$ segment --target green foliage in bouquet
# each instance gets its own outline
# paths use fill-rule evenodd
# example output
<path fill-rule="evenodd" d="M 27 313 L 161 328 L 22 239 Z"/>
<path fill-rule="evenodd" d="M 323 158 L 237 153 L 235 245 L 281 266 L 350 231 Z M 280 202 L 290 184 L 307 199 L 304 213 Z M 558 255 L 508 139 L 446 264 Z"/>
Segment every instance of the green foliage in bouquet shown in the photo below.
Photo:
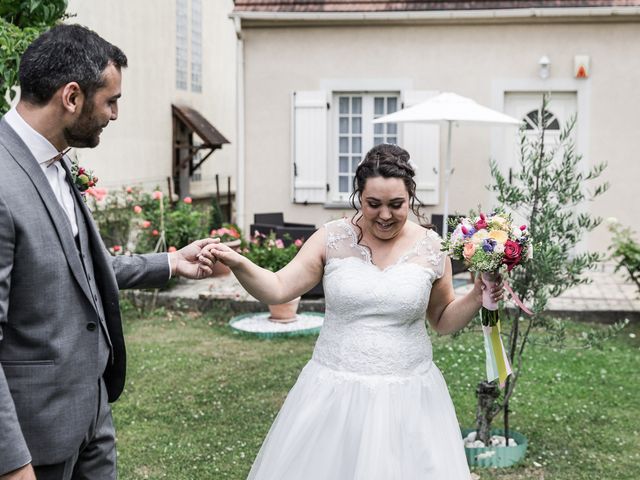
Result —
<path fill-rule="evenodd" d="M 482 382 L 478 387 L 477 430 L 482 441 L 488 440 L 491 423 L 498 413 L 503 412 L 505 432 L 509 432 L 509 402 L 522 372 L 522 358 L 533 327 L 551 327 L 554 321 L 543 315 L 549 300 L 570 288 L 589 281 L 583 274 L 604 258 L 602 254 L 579 250 L 578 243 L 586 234 L 600 224 L 601 220 L 588 214 L 582 206 L 605 192 L 609 186 L 605 183 L 590 186 L 601 174 L 606 165 L 602 163 L 585 170 L 581 165 L 581 155 L 577 153 L 572 133 L 577 119 L 571 119 L 562 129 L 556 142 L 548 144 L 547 129 L 551 116 L 547 110 L 549 99 L 545 94 L 539 114 L 539 133 L 530 137 L 525 130 L 521 130 L 519 163 L 514 172 L 511 181 L 503 173 L 496 162 L 490 163 L 493 182 L 488 188 L 496 194 L 499 205 L 518 214 L 527 225 L 533 252 L 533 261 L 524 269 L 514 269 L 508 280 L 514 291 L 533 311 L 533 316 L 523 316 L 521 311 L 507 310 L 503 318 L 505 331 L 509 331 L 506 350 L 513 369 L 500 398 L 496 386 Z"/>
<path fill-rule="evenodd" d="M 244 255 L 255 264 L 270 271 L 275 272 L 279 270 L 289 263 L 296 256 L 303 242 L 300 238 L 286 245 L 291 240 L 289 235 L 285 235 L 283 239 L 278 239 L 273 231 L 267 236 L 256 232 L 250 243 L 243 251 Z"/>

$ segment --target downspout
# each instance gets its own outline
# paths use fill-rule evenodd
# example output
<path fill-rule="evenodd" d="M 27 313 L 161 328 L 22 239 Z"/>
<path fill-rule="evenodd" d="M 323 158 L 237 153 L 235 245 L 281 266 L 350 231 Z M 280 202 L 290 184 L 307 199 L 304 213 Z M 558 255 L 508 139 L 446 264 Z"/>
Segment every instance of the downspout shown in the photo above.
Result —
<path fill-rule="evenodd" d="M 235 30 L 237 38 L 236 49 L 236 112 L 237 144 L 236 195 L 236 224 L 246 231 L 249 225 L 245 225 L 245 121 L 244 116 L 245 112 L 244 103 L 244 47 L 241 20 L 240 16 L 233 16 Z"/>

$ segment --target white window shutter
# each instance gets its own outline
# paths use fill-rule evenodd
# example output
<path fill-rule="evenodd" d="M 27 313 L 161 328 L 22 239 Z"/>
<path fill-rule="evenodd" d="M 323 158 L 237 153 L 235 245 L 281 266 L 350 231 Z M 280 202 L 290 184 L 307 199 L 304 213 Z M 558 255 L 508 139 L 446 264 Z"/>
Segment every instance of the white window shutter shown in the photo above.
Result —
<path fill-rule="evenodd" d="M 437 205 L 439 201 L 440 144 L 440 127 L 436 124 L 402 123 L 403 133 L 402 147 L 408 151 L 412 160 L 417 166 L 417 171 L 415 179 L 417 186 L 417 197 L 426 205 Z M 422 102 L 441 92 L 435 91 L 412 91 L 403 91 L 403 107 L 407 108 Z"/>
<path fill-rule="evenodd" d="M 293 130 L 292 134 L 293 144 L 292 148 L 293 166 L 292 199 L 294 203 L 325 203 L 327 192 L 327 129 L 328 115 L 327 94 L 323 91 L 298 91 L 293 93 Z"/>

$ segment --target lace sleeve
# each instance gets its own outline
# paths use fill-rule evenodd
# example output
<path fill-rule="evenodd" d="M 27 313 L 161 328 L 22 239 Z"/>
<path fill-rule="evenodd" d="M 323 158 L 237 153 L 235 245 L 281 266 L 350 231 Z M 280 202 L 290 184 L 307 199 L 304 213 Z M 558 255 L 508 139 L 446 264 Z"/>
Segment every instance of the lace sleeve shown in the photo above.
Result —
<path fill-rule="evenodd" d="M 441 251 L 442 239 L 435 231 L 428 229 L 426 233 L 424 240 L 421 242 L 416 261 L 433 270 L 437 278 L 441 278 L 444 272 L 447 256 L 445 252 Z"/>
<path fill-rule="evenodd" d="M 344 258 L 354 256 L 361 256 L 366 258 L 368 252 L 363 248 L 357 244 L 357 237 L 352 227 L 350 227 L 347 219 L 341 219 L 329 222 L 324 225 L 326 232 L 325 263 L 329 263 L 330 260 L 336 258 Z"/>

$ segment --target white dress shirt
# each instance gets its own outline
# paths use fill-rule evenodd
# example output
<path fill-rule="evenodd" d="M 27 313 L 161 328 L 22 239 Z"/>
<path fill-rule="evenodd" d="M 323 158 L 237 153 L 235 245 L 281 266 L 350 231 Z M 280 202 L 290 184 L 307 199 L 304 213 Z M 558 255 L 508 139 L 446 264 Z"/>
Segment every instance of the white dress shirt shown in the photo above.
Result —
<path fill-rule="evenodd" d="M 18 135 L 26 145 L 42 169 L 56 197 L 67 217 L 70 223 L 74 237 L 78 235 L 78 230 L 73 198 L 70 186 L 66 178 L 66 173 L 59 161 L 49 166 L 45 164 L 59 153 L 56 149 L 47 139 L 35 130 L 22 118 L 14 107 L 5 114 L 4 118 L 11 127 Z M 69 159 L 65 155 L 62 161 L 66 162 L 70 165 Z"/>

